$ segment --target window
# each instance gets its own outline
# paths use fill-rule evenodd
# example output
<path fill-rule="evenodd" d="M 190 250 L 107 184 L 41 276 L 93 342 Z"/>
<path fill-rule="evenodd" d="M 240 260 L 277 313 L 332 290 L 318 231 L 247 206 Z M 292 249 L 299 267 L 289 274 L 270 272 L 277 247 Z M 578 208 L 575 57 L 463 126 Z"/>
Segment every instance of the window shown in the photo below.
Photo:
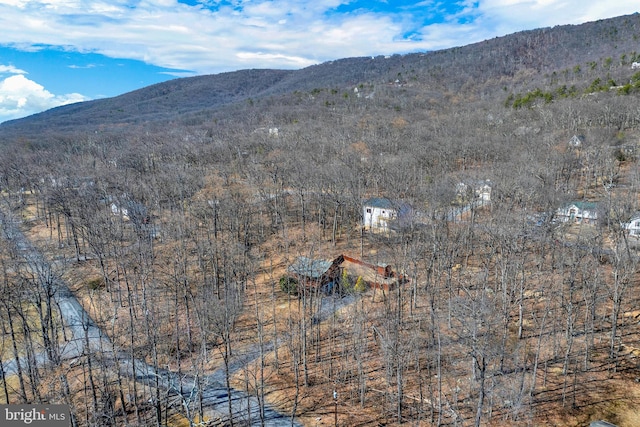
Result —
<path fill-rule="evenodd" d="M 366 208 L 366 213 L 370 214 L 371 212 L 371 208 Z"/>

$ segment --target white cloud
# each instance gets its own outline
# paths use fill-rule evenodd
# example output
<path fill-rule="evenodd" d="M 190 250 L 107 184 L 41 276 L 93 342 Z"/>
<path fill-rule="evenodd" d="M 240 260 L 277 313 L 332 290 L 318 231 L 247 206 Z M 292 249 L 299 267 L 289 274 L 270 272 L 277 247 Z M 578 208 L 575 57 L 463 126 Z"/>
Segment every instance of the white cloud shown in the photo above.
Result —
<path fill-rule="evenodd" d="M 523 30 L 569 24 L 577 24 L 634 13 L 640 10 L 636 2 L 625 0 L 590 0 L 586 1 L 576 0 L 480 0 L 478 7 L 478 12 L 483 18 L 482 24 L 490 28 L 492 24 L 496 30 L 501 32 L 501 35 Z"/>
<path fill-rule="evenodd" d="M 293 68 L 336 58 L 435 49 L 465 44 L 525 29 L 569 23 L 578 23 L 635 12 L 637 7 L 627 0 L 486 0 L 468 3 L 464 11 L 440 24 L 420 28 L 420 19 L 433 11 L 439 2 L 415 2 L 425 11 L 422 16 L 414 10 L 404 8 L 392 16 L 383 12 L 373 13 L 362 10 L 336 15 L 334 8 L 348 0 L 330 0 L 258 0 L 210 9 L 202 5 L 190 6 L 173 0 L 128 2 L 123 0 L 0 0 L 0 44 L 47 44 L 73 47 L 80 51 L 92 51 L 115 57 L 143 60 L 163 67 L 193 70 L 198 73 L 211 73 L 244 68 L 279 67 Z M 422 34 L 423 38 L 409 41 L 402 36 L 410 32 Z M 458 24 L 456 19 L 467 16 L 466 24 Z"/>
<path fill-rule="evenodd" d="M 73 65 L 69 65 L 69 68 L 74 69 L 89 69 L 94 68 L 97 66 L 94 64 L 89 64 L 81 66 L 79 65 L 71 64 Z"/>
<path fill-rule="evenodd" d="M 19 69 L 12 65 L 4 65 L 0 64 L 0 74 L 27 74 L 27 72 L 23 70 Z"/>
<path fill-rule="evenodd" d="M 20 118 L 48 109 L 59 106 L 86 100 L 84 96 L 75 93 L 64 95 L 53 95 L 42 86 L 21 74 L 17 74 L 0 81 L 0 122 Z"/>
<path fill-rule="evenodd" d="M 136 59 L 167 68 L 193 71 L 199 74 L 214 73 L 245 68 L 297 68 L 332 59 L 438 49 L 466 44 L 522 30 L 564 24 L 574 24 L 633 13 L 639 8 L 628 0 L 463 0 L 464 9 L 431 25 L 423 25 L 424 20 L 436 14 L 441 1 L 416 0 L 415 7 L 395 8 L 393 14 L 360 9 L 338 15 L 334 8 L 350 0 L 258 0 L 233 2 L 233 6 L 220 6 L 216 0 L 211 0 L 192 6 L 169 0 L 0 0 L 0 44 L 29 47 L 40 44 L 59 46 L 83 52 L 94 52 L 117 58 Z M 0 120 L 83 99 L 77 94 L 56 96 L 21 75 L 26 72 L 7 66 L 0 66 L 0 74 L 17 74 L 2 81 Z"/>

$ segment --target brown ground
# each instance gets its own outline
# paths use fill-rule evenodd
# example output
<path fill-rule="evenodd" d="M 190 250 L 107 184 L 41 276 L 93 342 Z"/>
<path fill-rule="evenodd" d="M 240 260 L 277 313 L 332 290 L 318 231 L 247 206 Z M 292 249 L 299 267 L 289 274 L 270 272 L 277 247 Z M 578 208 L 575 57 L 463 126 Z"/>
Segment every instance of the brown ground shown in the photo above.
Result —
<path fill-rule="evenodd" d="M 307 426 L 329 426 L 334 424 L 337 409 L 331 395 L 334 389 L 338 392 L 337 419 L 341 426 L 366 426 L 399 425 L 389 399 L 395 388 L 386 381 L 380 346 L 371 329 L 367 330 L 363 351 L 366 356 L 361 368 L 366 372 L 366 400 L 362 406 L 354 379 L 355 373 L 354 360 L 340 349 L 350 344 L 340 330 L 352 327 L 355 308 L 367 313 L 373 325 L 382 321 L 386 298 L 393 296 L 369 289 L 359 300 L 357 307 L 353 305 L 340 309 L 335 316 L 320 327 L 320 345 L 309 351 L 309 366 L 306 386 L 301 374 L 298 389 L 293 375 L 291 350 L 284 344 L 278 350 L 278 364 L 273 352 L 266 355 L 262 374 L 257 360 L 234 375 L 233 383 L 235 387 L 253 392 L 261 374 L 265 380 L 265 395 L 268 402 L 286 413 L 291 413 L 297 392 L 296 417 Z M 640 329 L 634 315 L 628 313 L 621 346 L 619 369 L 614 373 L 608 360 L 608 343 L 606 331 L 596 335 L 596 351 L 589 362 L 589 369 L 576 369 L 570 366 L 567 375 L 563 374 L 562 360 L 552 360 L 539 368 L 533 402 L 523 409 L 521 418 L 515 419 L 503 415 L 497 403 L 492 416 L 491 426 L 532 425 L 583 426 L 596 419 L 605 419 L 622 427 L 640 426 Z M 301 236 L 290 236 L 286 243 L 277 238 L 261 248 L 266 260 L 253 281 L 247 286 L 244 313 L 237 321 L 234 348 L 239 354 L 256 344 L 256 315 L 264 324 L 265 340 L 270 340 L 275 330 L 279 334 L 289 330 L 287 319 L 299 319 L 299 301 L 283 293 L 274 285 L 292 260 L 299 255 L 333 258 L 343 252 L 358 256 L 361 250 L 358 230 L 345 231 L 335 246 L 315 225 L 307 225 L 304 242 Z M 72 262 L 72 269 L 67 269 L 65 277 L 87 310 L 98 320 L 106 323 L 113 319 L 112 339 L 117 341 L 126 335 L 120 317 L 127 319 L 120 306 L 100 288 L 100 273 L 93 261 Z M 59 258 L 62 252 L 69 259 L 73 259 L 72 247 L 60 248 L 50 239 L 51 230 L 40 223 L 33 223 L 29 230 L 30 237 L 52 258 Z M 452 364 L 443 391 L 449 395 L 455 387 L 463 401 L 468 390 L 468 372 Z M 415 379 L 407 372 L 405 390 L 407 406 L 416 407 L 430 403 L 422 400 Z M 464 266 L 457 264 L 451 269 L 461 282 L 481 273 L 478 260 L 467 259 Z M 362 252 L 363 258 L 373 263 L 389 261 L 393 256 L 373 243 L 367 243 Z M 422 420 L 417 420 L 417 412 L 406 410 L 404 420 L 412 425 L 430 425 L 438 415 L 425 412 Z M 208 365 L 212 370 L 221 367 L 220 352 L 211 351 Z M 531 303 L 545 305 L 544 295 L 536 295 Z M 550 342 L 544 342 L 542 354 L 550 354 Z M 474 418 L 472 413 L 464 413 L 466 426 Z M 418 300 L 417 307 L 428 307 L 428 300 Z M 170 249 L 170 245 L 159 244 L 159 251 Z M 452 372 L 459 372 L 458 381 L 452 381 Z M 185 421 L 177 417 L 174 425 L 181 425 Z M 534 346 L 536 341 L 532 338 L 525 345 Z M 575 347 L 581 346 L 580 338 L 576 338 Z M 452 422 L 451 418 L 445 415 L 444 422 Z"/>

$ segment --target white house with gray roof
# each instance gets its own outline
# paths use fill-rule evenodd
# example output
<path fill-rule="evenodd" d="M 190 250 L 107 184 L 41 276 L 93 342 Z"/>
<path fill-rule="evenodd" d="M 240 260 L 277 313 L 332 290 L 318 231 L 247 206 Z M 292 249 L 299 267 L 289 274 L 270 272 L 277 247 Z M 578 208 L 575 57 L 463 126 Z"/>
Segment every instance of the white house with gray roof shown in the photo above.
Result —
<path fill-rule="evenodd" d="M 387 198 L 382 198 L 374 197 L 363 202 L 363 226 L 365 230 L 381 232 L 389 232 L 410 222 L 412 214 L 412 209 L 407 203 L 395 201 Z"/>
<path fill-rule="evenodd" d="M 640 212 L 636 212 L 626 223 L 622 223 L 622 227 L 628 232 L 629 236 L 634 236 L 632 237 L 640 238 Z"/>
<path fill-rule="evenodd" d="M 587 223 L 595 223 L 598 218 L 598 207 L 597 203 L 592 202 L 575 201 L 566 204 L 556 211 L 556 218 L 562 222 Z"/>

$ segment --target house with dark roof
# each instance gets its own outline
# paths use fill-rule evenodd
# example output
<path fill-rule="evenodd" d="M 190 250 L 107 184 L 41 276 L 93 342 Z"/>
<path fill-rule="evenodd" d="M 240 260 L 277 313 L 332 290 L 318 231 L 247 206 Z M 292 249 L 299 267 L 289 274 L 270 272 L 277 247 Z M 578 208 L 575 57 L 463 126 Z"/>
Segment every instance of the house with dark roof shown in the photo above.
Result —
<path fill-rule="evenodd" d="M 379 198 L 371 198 L 363 202 L 362 221 L 364 229 L 376 232 L 386 232 L 410 225 L 413 214 L 413 209 L 406 203 L 392 200 L 387 198 Z"/>

